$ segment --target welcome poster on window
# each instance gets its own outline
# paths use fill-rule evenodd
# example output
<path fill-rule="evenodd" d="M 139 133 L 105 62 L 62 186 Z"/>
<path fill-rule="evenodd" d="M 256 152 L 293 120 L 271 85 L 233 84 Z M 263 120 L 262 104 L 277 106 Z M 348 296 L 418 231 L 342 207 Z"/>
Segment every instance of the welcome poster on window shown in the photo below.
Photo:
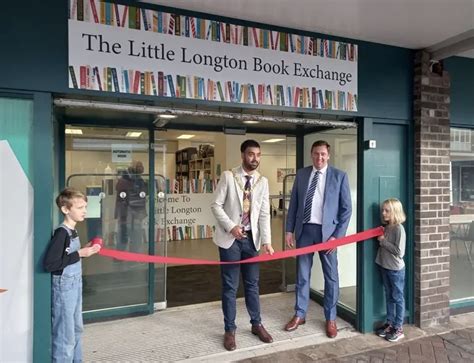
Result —
<path fill-rule="evenodd" d="M 69 0 L 69 87 L 106 92 L 130 93 L 152 96 L 197 99 L 201 100 L 330 110 L 357 111 L 357 45 L 307 36 L 217 21 L 147 9 L 92 0 Z"/>

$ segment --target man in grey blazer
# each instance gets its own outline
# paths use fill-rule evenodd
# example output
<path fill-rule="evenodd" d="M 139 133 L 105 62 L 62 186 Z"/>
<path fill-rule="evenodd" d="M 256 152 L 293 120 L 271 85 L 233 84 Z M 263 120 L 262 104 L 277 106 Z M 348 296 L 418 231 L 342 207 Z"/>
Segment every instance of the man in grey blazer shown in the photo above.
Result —
<path fill-rule="evenodd" d="M 217 221 L 214 242 L 219 248 L 220 260 L 227 262 L 237 261 L 257 256 L 261 246 L 266 254 L 272 254 L 270 219 L 269 194 L 268 180 L 257 171 L 260 161 L 261 153 L 259 144 L 253 140 L 247 140 L 242 143 L 241 148 L 242 165 L 229 171 L 224 171 L 221 176 L 215 192 L 215 199 L 210 207 Z M 228 350 L 236 349 L 235 337 L 236 299 L 241 271 L 244 285 L 246 307 L 251 319 L 251 332 L 259 337 L 264 343 L 271 343 L 273 339 L 261 323 L 259 296 L 259 263 L 250 263 L 248 264 L 221 264 L 222 295 L 222 305 L 225 326 L 224 347 Z"/>
<path fill-rule="evenodd" d="M 286 226 L 286 243 L 288 247 L 293 247 L 296 238 L 296 248 L 306 247 L 345 236 L 351 215 L 351 199 L 347 173 L 327 165 L 330 157 L 330 146 L 325 140 L 320 140 L 313 143 L 311 153 L 313 165 L 302 169 L 298 170 L 292 191 Z M 336 316 L 336 306 L 339 296 L 339 287 L 337 253 L 334 249 L 319 252 L 324 278 L 324 312 L 326 320 L 326 333 L 328 337 L 333 338 L 337 335 Z M 293 331 L 300 325 L 304 324 L 309 301 L 311 268 L 313 263 L 313 254 L 308 254 L 297 257 L 297 272 L 295 314 L 285 327 L 285 331 Z"/>

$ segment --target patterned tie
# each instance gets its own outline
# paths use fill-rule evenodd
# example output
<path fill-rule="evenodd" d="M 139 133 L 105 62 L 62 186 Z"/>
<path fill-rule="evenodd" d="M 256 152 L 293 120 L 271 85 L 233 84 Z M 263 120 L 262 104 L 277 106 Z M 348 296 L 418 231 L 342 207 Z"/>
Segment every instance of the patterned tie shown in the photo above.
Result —
<path fill-rule="evenodd" d="M 311 213 L 313 197 L 319 180 L 320 171 L 316 171 L 316 172 L 312 180 L 307 192 L 305 200 L 304 214 L 303 223 L 308 223 L 311 218 Z"/>
<path fill-rule="evenodd" d="M 249 175 L 245 175 L 246 179 L 247 179 L 244 187 L 243 204 L 244 208 L 242 216 L 242 226 L 246 226 L 251 223 L 250 222 L 250 215 L 251 195 L 250 191 L 251 187 L 251 182 L 250 184 L 251 176 Z"/>

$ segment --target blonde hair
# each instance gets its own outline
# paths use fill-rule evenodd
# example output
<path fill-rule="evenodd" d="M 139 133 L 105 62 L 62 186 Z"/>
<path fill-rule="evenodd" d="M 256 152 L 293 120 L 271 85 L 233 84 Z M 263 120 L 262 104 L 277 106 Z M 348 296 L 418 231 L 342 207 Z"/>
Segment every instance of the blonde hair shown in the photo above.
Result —
<path fill-rule="evenodd" d="M 77 198 L 82 199 L 87 202 L 87 197 L 80 191 L 76 189 L 69 187 L 61 191 L 59 195 L 57 196 L 56 200 L 56 204 L 61 211 L 62 206 L 67 208 L 68 209 L 72 208 L 73 200 Z"/>
<path fill-rule="evenodd" d="M 398 199 L 394 198 L 389 198 L 382 203 L 382 207 L 387 205 L 390 212 L 389 224 L 400 224 L 406 221 L 406 216 L 404 212 L 403 207 L 401 203 Z M 385 223 L 385 222 L 382 215 L 382 222 Z"/>

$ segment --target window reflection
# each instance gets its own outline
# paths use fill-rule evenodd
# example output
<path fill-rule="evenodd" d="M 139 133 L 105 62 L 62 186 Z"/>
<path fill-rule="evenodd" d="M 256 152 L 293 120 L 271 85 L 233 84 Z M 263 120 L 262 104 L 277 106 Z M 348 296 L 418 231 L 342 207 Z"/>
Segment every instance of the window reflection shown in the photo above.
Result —
<path fill-rule="evenodd" d="M 474 157 L 473 132 L 469 129 L 451 128 L 451 180 L 450 227 L 451 255 L 450 276 L 451 280 L 450 285 L 450 296 L 451 302 L 463 302 L 474 298 L 474 194 Z"/>

